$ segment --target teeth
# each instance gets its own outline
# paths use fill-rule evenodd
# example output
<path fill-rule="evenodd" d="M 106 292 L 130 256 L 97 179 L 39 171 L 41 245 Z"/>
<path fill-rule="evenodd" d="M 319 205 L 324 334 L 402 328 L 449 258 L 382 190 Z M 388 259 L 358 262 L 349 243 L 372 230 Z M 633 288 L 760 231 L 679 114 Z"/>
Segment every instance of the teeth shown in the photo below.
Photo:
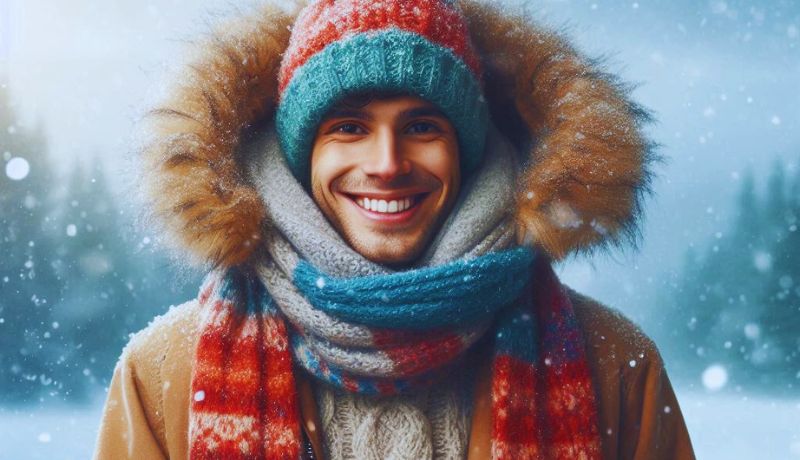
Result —
<path fill-rule="evenodd" d="M 360 206 L 365 209 L 375 212 L 384 213 L 396 213 L 404 211 L 411 207 L 412 203 L 411 198 L 405 198 L 397 200 L 389 200 L 391 201 L 371 199 L 363 197 L 358 197 L 355 201 Z"/>

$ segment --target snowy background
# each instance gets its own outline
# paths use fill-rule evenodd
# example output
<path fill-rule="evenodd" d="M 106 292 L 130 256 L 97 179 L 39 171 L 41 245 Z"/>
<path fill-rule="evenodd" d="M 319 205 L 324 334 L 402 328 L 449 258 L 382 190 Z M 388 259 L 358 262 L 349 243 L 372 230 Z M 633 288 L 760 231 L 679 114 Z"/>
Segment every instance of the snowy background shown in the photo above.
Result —
<path fill-rule="evenodd" d="M 609 69 L 638 84 L 633 96 L 654 111 L 659 122 L 649 129 L 668 161 L 659 167 L 640 250 L 565 262 L 558 270 L 567 284 L 625 312 L 654 337 L 664 356 L 700 459 L 800 458 L 800 155 L 800 3 L 796 0 L 657 0 L 653 1 L 509 0 L 506 5 L 527 9 L 544 24 L 565 29 L 588 56 L 607 55 Z M 167 257 L 153 248 L 157 237 L 134 225 L 135 205 L 130 198 L 131 150 L 135 120 L 147 103 L 159 97 L 166 77 L 185 54 L 186 43 L 203 35 L 221 20 L 256 3 L 227 0 L 97 1 L 0 0 L 0 307 L 0 459 L 89 457 L 112 365 L 130 333 L 143 327 L 151 317 L 193 295 L 199 274 L 182 271 L 172 277 L 151 275 L 173 269 Z"/>

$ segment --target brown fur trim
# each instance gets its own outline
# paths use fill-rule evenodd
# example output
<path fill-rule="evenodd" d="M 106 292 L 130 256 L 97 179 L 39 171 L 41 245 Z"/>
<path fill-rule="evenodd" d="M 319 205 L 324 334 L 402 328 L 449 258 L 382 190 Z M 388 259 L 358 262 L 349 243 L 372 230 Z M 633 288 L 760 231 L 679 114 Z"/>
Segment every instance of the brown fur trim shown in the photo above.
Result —
<path fill-rule="evenodd" d="M 643 196 L 648 192 L 651 175 L 649 165 L 658 158 L 653 152 L 654 145 L 643 136 L 640 125 L 650 120 L 648 113 L 628 99 L 629 89 L 612 76 L 601 71 L 598 64 L 581 57 L 562 37 L 532 25 L 531 19 L 507 16 L 495 7 L 464 0 L 461 5 L 469 19 L 473 42 L 482 52 L 486 72 L 487 94 L 497 125 L 518 126 L 512 118 L 506 124 L 496 119 L 511 114 L 520 116 L 532 145 L 526 159 L 528 166 L 520 179 L 516 215 L 520 226 L 528 231 L 533 241 L 558 260 L 573 252 L 587 252 L 597 247 L 618 246 L 625 242 L 636 244 Z M 521 137 L 519 133 L 509 132 L 509 138 Z"/>
<path fill-rule="evenodd" d="M 244 130 L 262 116 L 273 111 L 277 82 L 276 76 L 282 53 L 288 43 L 290 28 L 295 16 L 269 4 L 255 18 L 230 27 L 203 44 L 203 53 L 187 70 L 186 80 L 176 90 L 173 97 L 147 115 L 152 129 L 152 138 L 142 152 L 148 169 L 147 179 L 155 213 L 165 223 L 168 232 L 186 246 L 195 259 L 213 266 L 231 266 L 246 262 L 261 238 L 265 221 L 265 210 L 255 189 L 246 182 L 243 166 L 237 162 L 237 152 Z"/>
<path fill-rule="evenodd" d="M 650 116 L 627 98 L 630 90 L 601 69 L 598 63 L 581 57 L 562 37 L 533 24 L 528 18 L 510 16 L 473 0 L 460 2 L 470 25 L 472 39 L 483 59 L 487 96 L 495 124 L 526 152 L 525 169 L 520 180 L 515 214 L 520 227 L 553 258 L 636 241 L 643 195 L 649 190 L 653 145 L 642 135 L 641 126 Z M 266 6 L 258 15 L 232 27 L 206 43 L 202 55 L 189 67 L 187 81 L 181 84 L 167 102 L 148 115 L 154 136 L 142 153 L 148 167 L 148 185 L 156 213 L 196 259 L 214 266 L 231 266 L 249 261 L 269 222 L 254 187 L 248 182 L 238 155 L 239 145 L 251 126 L 257 126 L 273 116 L 277 81 L 277 71 L 296 12 L 286 12 L 274 6 Z"/>

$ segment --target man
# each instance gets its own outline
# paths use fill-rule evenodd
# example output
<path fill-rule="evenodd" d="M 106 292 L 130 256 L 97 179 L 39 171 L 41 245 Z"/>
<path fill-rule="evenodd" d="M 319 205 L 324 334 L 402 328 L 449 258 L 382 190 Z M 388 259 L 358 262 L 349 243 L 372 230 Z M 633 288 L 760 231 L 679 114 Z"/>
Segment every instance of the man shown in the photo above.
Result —
<path fill-rule="evenodd" d="M 311 189 L 314 200 L 326 217 L 352 248 L 368 259 L 385 265 L 400 266 L 409 264 L 419 256 L 454 205 L 460 186 L 459 152 L 456 131 L 445 115 L 432 104 L 418 97 L 405 95 L 372 100 L 363 107 L 355 108 L 346 100 L 342 107 L 335 107 L 318 127 L 311 155 Z"/>
<path fill-rule="evenodd" d="M 144 151 L 156 212 L 195 258 L 213 267 L 196 300 L 176 307 L 131 339 L 115 370 L 101 426 L 95 458 L 578 458 L 693 459 L 693 453 L 681 413 L 655 345 L 623 316 L 559 284 L 550 260 L 620 241 L 635 232 L 641 197 L 649 179 L 650 145 L 638 129 L 646 114 L 628 100 L 621 86 L 579 56 L 559 38 L 493 8 L 472 2 L 321 0 L 309 5 L 297 16 L 269 6 L 261 16 L 222 33 L 193 67 L 193 79 L 179 87 L 173 100 L 153 112 L 154 138 Z"/>

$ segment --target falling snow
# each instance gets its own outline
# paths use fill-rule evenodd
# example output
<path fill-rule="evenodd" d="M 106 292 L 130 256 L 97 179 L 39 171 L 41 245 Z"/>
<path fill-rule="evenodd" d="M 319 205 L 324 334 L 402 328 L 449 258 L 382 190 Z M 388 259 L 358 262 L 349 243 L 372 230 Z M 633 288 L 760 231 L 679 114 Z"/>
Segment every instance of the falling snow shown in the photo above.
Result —
<path fill-rule="evenodd" d="M 800 335 L 790 316 L 779 322 L 770 313 L 796 310 L 800 292 L 799 263 L 773 247 L 797 234 L 800 215 L 786 207 L 774 229 L 765 224 L 748 236 L 741 222 L 766 222 L 767 182 L 772 161 L 782 161 L 787 194 L 795 193 L 800 161 L 799 113 L 790 102 L 800 78 L 797 62 L 800 34 L 795 2 L 539 2 L 530 12 L 553 25 L 574 24 L 575 43 L 591 56 L 617 50 L 608 70 L 624 69 L 624 78 L 641 82 L 633 94 L 660 122 L 648 128 L 668 161 L 654 166 L 654 196 L 645 198 L 641 252 L 575 261 L 569 258 L 557 267 L 566 285 L 621 310 L 657 341 L 679 394 L 680 407 L 663 406 L 663 414 L 684 413 L 700 459 L 800 458 L 800 436 L 793 421 L 800 419 L 798 352 L 777 339 Z M 38 315 L 34 327 L 20 326 L 19 316 L 0 304 L 0 335 L 18 331 L 14 345 L 3 350 L 3 358 L 16 357 L 0 373 L 18 379 L 24 389 L 37 389 L 25 407 L 0 406 L 0 433 L 13 433 L 13 443 L 1 442 L 9 458 L 89 458 L 100 417 L 98 396 L 102 396 L 121 345 L 90 345 L 96 328 L 77 329 L 76 324 L 103 325 L 111 335 L 127 338 L 168 305 L 195 294 L 197 279 L 181 292 L 168 292 L 184 274 L 173 272 L 168 261 L 154 257 L 161 234 L 129 235 L 116 247 L 101 235 L 123 235 L 134 224 L 114 212 L 97 212 L 98 194 L 71 194 L 63 206 L 53 206 L 53 199 L 68 193 L 62 180 L 44 173 L 40 155 L 48 154 L 59 172 L 101 151 L 105 169 L 114 172 L 107 195 L 124 197 L 111 205 L 129 210 L 125 174 L 119 173 L 129 146 L 131 107 L 138 107 L 148 87 L 163 85 L 157 78 L 128 78 L 171 59 L 174 35 L 193 35 L 186 27 L 204 12 L 226 2 L 205 0 L 191 4 L 170 2 L 126 9 L 125 27 L 116 27 L 118 14 L 97 7 L 90 18 L 73 8 L 58 17 L 60 27 L 86 32 L 58 42 L 43 56 L 35 40 L 11 42 L 15 56 L 37 56 L 37 73 L 22 65 L 11 65 L 6 86 L 22 119 L 43 120 L 47 153 L 17 146 L 34 131 L 20 120 L 0 124 L 0 148 L 5 176 L 0 175 L 3 201 L 7 186 L 28 187 L 13 196 L 14 215 L 41 216 L 32 226 L 18 228 L 8 223 L 7 207 L 0 208 L 0 242 L 8 243 L 21 255 L 0 268 L 0 301 L 13 289 L 21 291 L 18 304 Z M 565 203 L 546 210 L 551 221 L 567 234 L 586 225 L 598 237 L 616 236 L 619 228 Z M 745 215 L 739 206 L 746 183 L 754 176 L 756 217 Z M 12 30 L 46 30 L 47 18 L 24 13 Z M 68 380 L 88 392 L 91 402 L 66 407 Z M 134 41 L 140 55 L 123 62 L 103 56 L 120 56 L 132 47 L 129 38 L 119 30 L 138 30 Z M 86 72 L 86 59 L 60 59 L 89 53 L 105 72 Z M 595 141 L 583 128 L 564 143 L 582 146 Z M 80 290 L 47 292 L 45 286 L 72 286 L 82 282 Z M 643 370 L 646 362 L 641 355 L 624 363 Z M 520 198 L 538 203 L 543 196 L 523 191 Z M 29 369 L 40 355 L 47 358 L 44 369 Z"/>
<path fill-rule="evenodd" d="M 7 162 L 5 166 L 5 170 L 7 177 L 13 180 L 18 181 L 25 179 L 28 175 L 30 171 L 30 166 L 27 160 L 23 158 L 19 157 L 14 157 Z"/>
<path fill-rule="evenodd" d="M 719 364 L 715 364 L 708 367 L 702 374 L 702 382 L 704 387 L 710 391 L 719 391 L 727 384 L 728 378 L 728 373 L 725 367 Z"/>

